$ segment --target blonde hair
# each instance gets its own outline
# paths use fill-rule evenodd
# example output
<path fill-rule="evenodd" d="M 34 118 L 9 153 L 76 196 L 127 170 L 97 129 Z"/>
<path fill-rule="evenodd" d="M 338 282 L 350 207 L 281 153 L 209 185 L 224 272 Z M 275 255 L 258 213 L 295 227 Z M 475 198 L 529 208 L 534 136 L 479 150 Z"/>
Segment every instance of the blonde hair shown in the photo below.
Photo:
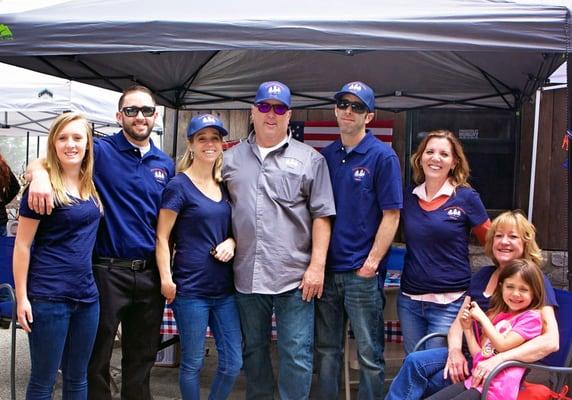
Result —
<path fill-rule="evenodd" d="M 495 233 L 500 227 L 507 226 L 514 227 L 518 233 L 523 242 L 523 253 L 521 258 L 531 261 L 540 267 L 543 262 L 542 253 L 535 239 L 536 233 L 534 225 L 527 220 L 520 210 L 513 210 L 511 211 L 506 211 L 497 216 L 492 222 L 490 228 L 487 232 L 484 248 L 484 253 L 494 261 L 495 265 L 498 265 L 498 261 L 494 257 L 492 249 Z"/>
<path fill-rule="evenodd" d="M 187 147 L 185 152 L 177 164 L 177 172 L 181 172 L 187 169 L 192 165 L 194 156 L 190 146 L 193 142 L 194 135 L 188 139 Z M 220 183 L 223 181 L 222 176 L 223 154 L 222 151 L 215 161 L 212 172 L 213 179 L 218 183 Z"/>
<path fill-rule="evenodd" d="M 448 140 L 451 145 L 453 157 L 456 162 L 454 169 L 449 173 L 453 186 L 470 187 L 468 180 L 470 171 L 468 162 L 461 144 L 452 132 L 445 130 L 436 130 L 428 133 L 418 146 L 415 153 L 411 157 L 410 161 L 413 172 L 413 179 L 416 184 L 421 184 L 425 181 L 425 177 L 421 163 L 421 159 L 429 141 L 435 138 L 443 138 Z"/>
<path fill-rule="evenodd" d="M 544 278 L 539 266 L 531 260 L 523 259 L 517 259 L 512 261 L 505 267 L 501 271 L 498 278 L 498 283 L 492 296 L 490 302 L 491 306 L 487 313 L 491 320 L 497 315 L 502 312 L 508 312 L 509 309 L 502 296 L 502 288 L 503 284 L 506 279 L 518 274 L 525 283 L 531 288 L 532 297 L 530 305 L 524 311 L 531 309 L 540 310 L 544 305 L 545 295 Z"/>
<path fill-rule="evenodd" d="M 89 123 L 85 117 L 81 114 L 76 112 L 69 112 L 62 114 L 55 119 L 51 126 L 48 134 L 47 147 L 47 155 L 45 165 L 54 193 L 54 197 L 56 205 L 69 205 L 75 202 L 66 191 L 63 179 L 63 170 L 55 148 L 55 142 L 58 135 L 69 123 L 80 120 L 86 133 L 87 141 L 85 154 L 80 167 L 80 189 L 79 187 L 80 198 L 84 200 L 93 199 L 102 212 L 102 204 L 93 181 L 93 164 L 94 164 L 92 131 Z"/>

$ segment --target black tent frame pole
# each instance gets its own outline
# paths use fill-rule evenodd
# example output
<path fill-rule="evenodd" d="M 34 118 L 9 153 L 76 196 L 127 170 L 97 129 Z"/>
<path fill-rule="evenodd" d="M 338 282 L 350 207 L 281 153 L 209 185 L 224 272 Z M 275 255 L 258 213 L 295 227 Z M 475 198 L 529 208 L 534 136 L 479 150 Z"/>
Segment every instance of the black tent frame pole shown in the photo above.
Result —
<path fill-rule="evenodd" d="M 172 155 L 173 160 L 177 160 L 177 148 L 178 134 L 179 114 L 179 108 L 175 108 L 174 115 L 174 121 L 173 125 L 174 129 L 173 134 Z"/>
<path fill-rule="evenodd" d="M 572 259 L 569 254 L 572 250 L 572 234 L 570 231 L 570 227 L 572 227 L 572 133 L 572 96 L 570 96 L 570 86 L 572 83 L 572 60 L 569 55 L 572 53 L 568 53 L 568 61 L 566 64 L 566 82 L 569 82 L 566 86 L 566 96 L 568 111 L 566 114 L 566 135 L 568 135 L 568 212 L 568 259 L 568 290 L 572 291 Z"/>

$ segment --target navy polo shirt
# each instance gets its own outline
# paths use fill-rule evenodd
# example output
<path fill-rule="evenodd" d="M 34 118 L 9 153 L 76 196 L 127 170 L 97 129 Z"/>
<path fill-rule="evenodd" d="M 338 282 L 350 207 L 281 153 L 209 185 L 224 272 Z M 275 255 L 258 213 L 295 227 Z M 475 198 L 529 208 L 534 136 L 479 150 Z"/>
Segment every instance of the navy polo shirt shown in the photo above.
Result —
<path fill-rule="evenodd" d="M 150 140 L 150 150 L 142 157 L 139 149 L 130 144 L 125 138 L 122 131 L 114 135 L 95 140 L 94 145 L 95 162 L 94 167 L 94 181 L 104 206 L 104 215 L 99 229 L 95 252 L 98 256 L 132 259 L 152 259 L 155 246 L 156 226 L 162 192 L 170 178 L 174 175 L 174 164 L 171 158 L 161 151 Z"/>
<path fill-rule="evenodd" d="M 83 302 L 93 302 L 99 298 L 92 271 L 92 253 L 96 238 L 97 230 L 101 215 L 99 209 L 93 200 L 74 199 L 78 202 L 67 206 L 56 206 L 50 215 L 40 215 L 31 210 L 28 206 L 28 191 L 21 197 L 20 216 L 40 220 L 31 251 L 27 283 L 27 290 L 29 299 L 41 299 L 55 301 L 73 300 Z"/>
<path fill-rule="evenodd" d="M 222 200 L 217 202 L 204 195 L 193 183 L 185 173 L 179 173 L 169 183 L 163 194 L 162 208 L 172 210 L 178 214 L 172 232 L 172 236 L 175 246 L 175 253 L 173 265 L 173 279 L 177 287 L 177 294 L 189 297 L 219 297 L 228 295 L 234 292 L 233 275 L 233 267 L 231 262 L 224 263 L 218 260 L 209 253 L 210 249 L 219 244 L 231 236 L 231 209 L 226 191 L 224 189 Z"/>
<path fill-rule="evenodd" d="M 402 212 L 403 230 L 407 246 L 401 282 L 401 288 L 403 292 L 410 294 L 442 293 L 464 291 L 468 288 L 471 276 L 468 247 L 471 229 L 485 222 L 489 218 L 478 194 L 474 189 L 466 187 L 457 187 L 454 194 L 440 207 L 432 211 L 424 211 L 419 204 L 418 197 L 412 193 L 413 187 L 407 190 L 404 197 L 404 207 Z"/>
<path fill-rule="evenodd" d="M 370 251 L 383 216 L 383 210 L 393 210 L 402 208 L 402 197 L 401 172 L 398 159 L 392 148 L 381 142 L 366 130 L 366 135 L 354 149 L 348 154 L 339 139 L 322 150 L 329 168 L 334 195 L 336 210 L 327 260 L 327 267 L 329 271 L 344 272 L 361 268 Z M 385 276 L 385 267 L 383 262 L 379 272 L 383 280 Z"/>
<path fill-rule="evenodd" d="M 484 292 L 491 277 L 497 267 L 495 266 L 485 266 L 473 274 L 470 282 L 470 286 L 467 293 L 471 298 L 472 301 L 476 301 L 481 309 L 486 312 L 490 307 L 490 297 L 485 297 Z M 550 281 L 544 273 L 543 274 L 545 289 L 545 305 L 557 307 L 558 305 L 553 287 Z"/>

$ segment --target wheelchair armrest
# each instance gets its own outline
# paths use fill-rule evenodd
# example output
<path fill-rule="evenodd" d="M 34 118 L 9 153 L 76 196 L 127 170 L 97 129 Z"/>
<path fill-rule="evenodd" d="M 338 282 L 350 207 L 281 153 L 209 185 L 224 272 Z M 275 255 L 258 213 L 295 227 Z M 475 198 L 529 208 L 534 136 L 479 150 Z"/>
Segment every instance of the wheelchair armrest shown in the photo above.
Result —
<path fill-rule="evenodd" d="M 557 373 L 572 374 L 572 367 L 565 367 L 547 366 L 542 364 L 536 363 L 528 363 L 517 361 L 504 361 L 498 365 L 493 369 L 485 380 L 483 384 L 483 388 L 481 396 L 481 400 L 486 400 L 487 393 L 493 378 L 504 369 L 510 367 L 521 367 L 525 368 Z"/>
<path fill-rule="evenodd" d="M 429 340 L 433 338 L 439 337 L 443 337 L 447 338 L 447 333 L 440 332 L 436 332 L 427 335 L 420 339 L 413 349 L 413 352 L 417 351 Z"/>

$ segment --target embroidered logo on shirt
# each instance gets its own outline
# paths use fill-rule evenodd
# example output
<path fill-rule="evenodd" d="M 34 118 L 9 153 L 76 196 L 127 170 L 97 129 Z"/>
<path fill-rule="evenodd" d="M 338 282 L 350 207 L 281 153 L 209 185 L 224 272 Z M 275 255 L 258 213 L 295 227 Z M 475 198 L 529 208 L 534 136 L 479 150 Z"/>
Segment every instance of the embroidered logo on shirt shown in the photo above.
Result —
<path fill-rule="evenodd" d="M 156 181 L 160 183 L 166 183 L 167 178 L 167 174 L 165 170 L 160 168 L 152 168 L 151 171 L 153 174 Z"/>
<path fill-rule="evenodd" d="M 367 168 L 363 167 L 357 167 L 353 169 L 353 175 L 354 181 L 361 181 L 369 174 L 369 170 Z"/>
<path fill-rule="evenodd" d="M 462 208 L 458 207 L 448 207 L 450 208 L 446 208 L 445 211 L 450 219 L 454 219 L 456 220 L 460 218 L 465 212 Z"/>
<path fill-rule="evenodd" d="M 296 170 L 301 166 L 301 162 L 299 160 L 292 158 L 286 158 L 285 160 L 285 164 L 288 169 Z"/>

